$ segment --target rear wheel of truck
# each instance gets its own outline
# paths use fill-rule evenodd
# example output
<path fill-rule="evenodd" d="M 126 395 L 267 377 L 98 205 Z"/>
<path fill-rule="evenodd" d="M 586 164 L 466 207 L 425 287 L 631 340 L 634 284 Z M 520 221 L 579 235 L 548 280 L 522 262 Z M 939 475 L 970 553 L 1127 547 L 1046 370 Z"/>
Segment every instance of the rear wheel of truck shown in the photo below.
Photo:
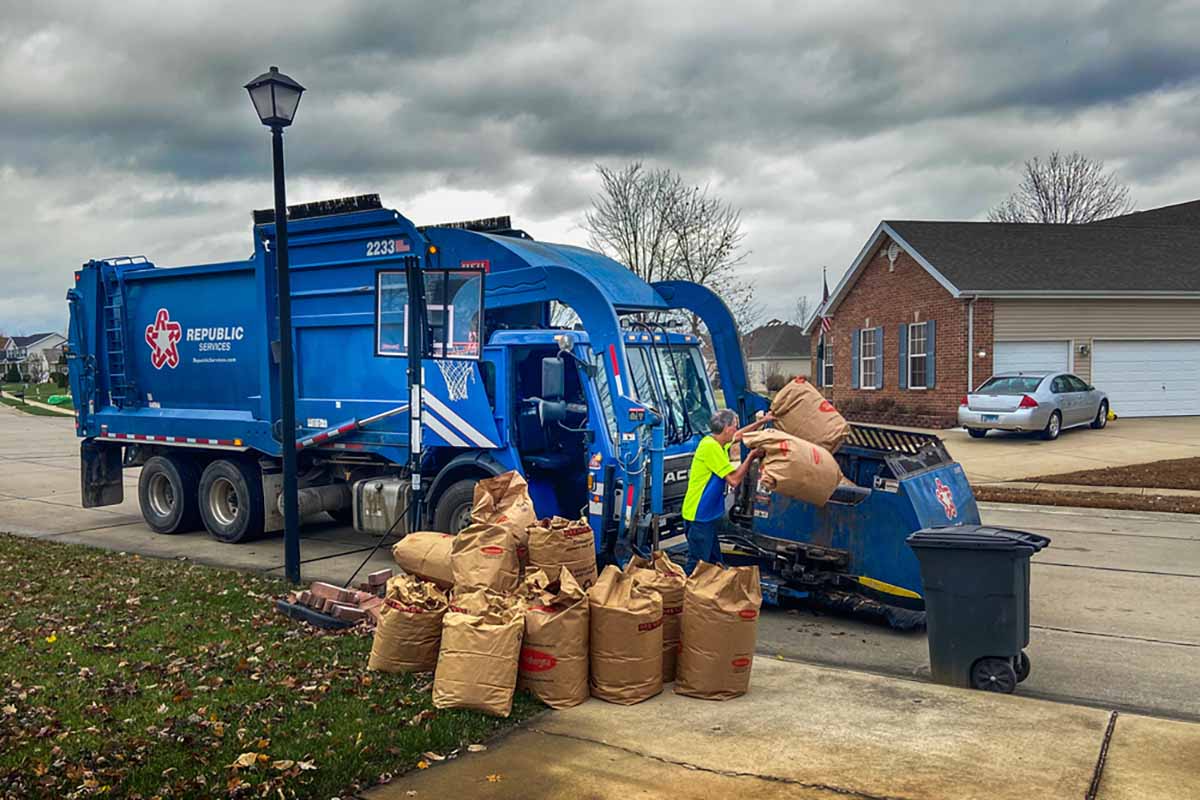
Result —
<path fill-rule="evenodd" d="M 256 466 L 243 461 L 220 459 L 208 464 L 199 481 L 199 498 L 200 512 L 206 529 L 213 538 L 226 543 L 240 543 L 262 535 L 264 526 L 265 508 L 260 475 Z"/>
<path fill-rule="evenodd" d="M 199 471 L 190 459 L 176 455 L 152 456 L 145 461 L 139 480 L 138 491 L 140 509 L 148 526 L 157 533 L 174 534 L 196 530 L 201 524 L 198 502 Z"/>
<path fill-rule="evenodd" d="M 470 513 L 473 503 L 474 489 L 478 479 L 465 479 L 452 484 L 440 496 L 435 507 L 433 525 L 435 530 L 456 535 L 470 524 Z"/>

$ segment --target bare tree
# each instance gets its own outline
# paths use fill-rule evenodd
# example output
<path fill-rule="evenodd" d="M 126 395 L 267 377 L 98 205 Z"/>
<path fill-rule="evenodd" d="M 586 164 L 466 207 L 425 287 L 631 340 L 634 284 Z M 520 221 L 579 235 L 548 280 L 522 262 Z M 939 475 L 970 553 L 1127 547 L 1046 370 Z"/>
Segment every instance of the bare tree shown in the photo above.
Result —
<path fill-rule="evenodd" d="M 793 323 L 799 326 L 803 326 L 808 320 L 811 313 L 811 302 L 808 296 L 801 295 L 797 297 L 793 312 Z"/>
<path fill-rule="evenodd" d="M 1127 213 L 1134 207 L 1128 189 L 1112 172 L 1104 172 L 1104 162 L 1090 159 L 1075 151 L 1067 155 L 1054 150 L 1044 162 L 1038 156 L 1025 162 L 1023 178 L 1016 191 L 988 213 L 991 222 L 1086 223 Z"/>
<path fill-rule="evenodd" d="M 618 170 L 597 164 L 603 190 L 592 200 L 592 209 L 586 214 L 583 225 L 593 246 L 627 266 L 634 274 L 646 281 L 685 280 L 703 284 L 721 296 L 733 314 L 739 330 L 748 330 L 762 311 L 755 302 L 753 285 L 738 273 L 747 254 L 740 249 L 743 238 L 739 211 L 704 188 L 686 185 L 679 175 L 668 169 L 648 170 L 638 161 Z M 686 321 L 694 333 L 700 334 L 700 321 L 693 316 Z"/>
<path fill-rule="evenodd" d="M 672 243 L 667 221 L 682 188 L 681 178 L 668 170 L 647 170 L 641 162 L 634 162 L 619 170 L 597 164 L 602 181 L 602 191 L 592 200 L 592 210 L 585 215 L 584 227 L 594 248 L 613 256 L 641 278 L 649 282 L 666 278 L 671 258 Z"/>

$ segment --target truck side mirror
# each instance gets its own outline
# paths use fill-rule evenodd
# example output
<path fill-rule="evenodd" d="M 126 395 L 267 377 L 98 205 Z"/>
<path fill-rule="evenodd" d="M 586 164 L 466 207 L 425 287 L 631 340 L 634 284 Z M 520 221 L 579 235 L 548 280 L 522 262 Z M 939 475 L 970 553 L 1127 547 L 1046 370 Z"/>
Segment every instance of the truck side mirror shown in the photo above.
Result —
<path fill-rule="evenodd" d="M 544 357 L 542 361 L 541 392 L 542 399 L 553 401 L 562 399 L 565 393 L 565 366 L 561 357 Z"/>

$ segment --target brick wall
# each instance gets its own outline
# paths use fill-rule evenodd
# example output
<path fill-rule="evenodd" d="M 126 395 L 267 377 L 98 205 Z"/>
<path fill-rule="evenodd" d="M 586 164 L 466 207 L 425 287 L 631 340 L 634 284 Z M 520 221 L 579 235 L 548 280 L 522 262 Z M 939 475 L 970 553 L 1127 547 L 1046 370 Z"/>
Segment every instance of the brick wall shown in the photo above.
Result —
<path fill-rule="evenodd" d="M 955 425 L 958 403 L 967 390 L 967 300 L 957 300 L 902 249 L 892 269 L 886 254 L 889 241 L 885 238 L 835 312 L 830 337 L 834 352 L 834 386 L 825 393 L 840 407 L 853 399 L 874 403 L 886 397 L 917 415 L 936 418 L 929 421 L 948 426 Z M 928 321 L 936 319 L 935 386 L 922 390 L 899 388 L 899 324 Z M 855 329 L 883 327 L 883 381 L 880 389 L 852 389 L 851 342 Z M 975 304 L 975 351 L 986 351 L 985 358 L 975 357 L 975 380 L 977 384 L 991 373 L 992 353 L 992 302 L 980 300 Z M 817 353 L 818 331 L 813 339 L 813 352 Z"/>

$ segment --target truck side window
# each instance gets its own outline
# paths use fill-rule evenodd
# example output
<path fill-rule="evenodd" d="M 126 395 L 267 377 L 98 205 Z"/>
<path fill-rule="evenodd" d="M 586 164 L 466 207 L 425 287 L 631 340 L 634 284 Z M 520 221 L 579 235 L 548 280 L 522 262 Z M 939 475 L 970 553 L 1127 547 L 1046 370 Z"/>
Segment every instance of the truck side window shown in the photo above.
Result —
<path fill-rule="evenodd" d="M 425 269 L 424 273 L 426 322 L 431 356 L 437 358 L 478 359 L 481 353 L 483 330 L 482 308 L 483 274 L 475 270 L 447 269 Z M 409 292 L 406 274 L 400 271 L 381 271 L 377 273 L 376 302 L 376 355 L 399 356 L 408 355 L 408 335 Z"/>
<path fill-rule="evenodd" d="M 602 413 L 609 433 L 610 441 L 615 449 L 617 447 L 618 437 L 610 380 L 602 355 L 598 353 L 593 355 L 592 362 L 596 370 L 595 387 L 600 401 Z"/>

